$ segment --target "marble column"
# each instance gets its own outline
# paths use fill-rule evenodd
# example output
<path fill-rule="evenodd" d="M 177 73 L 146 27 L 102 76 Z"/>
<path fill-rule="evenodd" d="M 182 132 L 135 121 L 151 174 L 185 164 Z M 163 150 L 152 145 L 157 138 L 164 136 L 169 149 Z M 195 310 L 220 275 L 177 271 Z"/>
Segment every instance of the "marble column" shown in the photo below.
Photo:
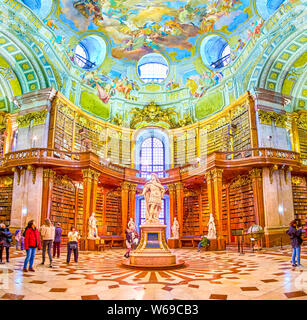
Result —
<path fill-rule="evenodd" d="M 43 168 L 34 168 L 29 166 L 27 167 L 19 167 L 13 168 L 14 174 L 12 201 L 11 222 L 10 226 L 14 229 L 15 228 L 25 227 L 28 221 L 33 219 L 38 227 L 40 226 L 42 209 L 43 189 Z"/>
<path fill-rule="evenodd" d="M 273 165 L 275 166 L 263 168 L 262 178 L 263 182 L 263 189 L 264 211 L 265 229 L 264 227 L 266 242 L 266 246 L 279 245 L 281 240 L 284 242 L 289 242 L 289 237 L 284 233 L 288 228 L 289 222 L 294 219 L 294 214 L 293 199 L 291 179 L 291 168 L 287 167 L 283 168 L 281 166 Z"/>

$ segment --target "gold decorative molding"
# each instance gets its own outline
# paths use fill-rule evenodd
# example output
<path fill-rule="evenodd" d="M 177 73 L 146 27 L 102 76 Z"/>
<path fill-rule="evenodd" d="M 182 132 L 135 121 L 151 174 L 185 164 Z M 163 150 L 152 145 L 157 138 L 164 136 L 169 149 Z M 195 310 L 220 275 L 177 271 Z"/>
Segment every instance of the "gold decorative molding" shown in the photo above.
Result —
<path fill-rule="evenodd" d="M 253 168 L 253 169 L 249 171 L 249 174 L 252 179 L 256 178 L 260 179 L 258 178 L 262 178 L 262 169 L 260 168 Z"/>
<path fill-rule="evenodd" d="M 17 116 L 18 128 L 24 128 L 30 126 L 31 121 L 33 121 L 33 126 L 44 124 L 46 121 L 48 110 L 46 109 L 36 112 L 34 112 L 23 115 L 19 115 Z"/>
<path fill-rule="evenodd" d="M 287 114 L 281 114 L 271 111 L 267 111 L 260 109 L 258 111 L 258 117 L 261 124 L 270 125 L 274 122 L 275 126 L 280 127 L 287 128 L 288 116 Z"/>
<path fill-rule="evenodd" d="M 8 187 L 13 185 L 13 178 L 8 176 L 0 176 L 0 187 Z"/>
<path fill-rule="evenodd" d="M 302 113 L 298 115 L 297 124 L 298 128 L 307 130 L 307 113 Z"/>
<path fill-rule="evenodd" d="M 174 184 L 170 184 L 167 186 L 169 190 L 169 192 L 174 192 L 176 188 Z"/>
<path fill-rule="evenodd" d="M 293 168 L 290 166 L 286 166 L 284 169 L 284 173 L 285 183 L 288 184 L 288 180 L 287 176 L 288 178 L 288 173 L 293 171 Z"/>
<path fill-rule="evenodd" d="M 152 123 L 163 122 L 167 123 L 170 127 L 171 128 L 175 128 L 177 124 L 175 118 L 178 116 L 175 110 L 175 107 L 170 107 L 163 109 L 154 102 L 150 102 L 150 103 L 143 108 L 144 109 L 138 108 L 136 107 L 131 110 L 129 114 L 133 116 L 130 123 L 130 127 L 134 129 L 135 129 L 138 123 L 145 122 Z"/>
<path fill-rule="evenodd" d="M 304 178 L 299 176 L 292 176 L 292 184 L 296 186 L 303 185 L 304 185 Z"/>
<path fill-rule="evenodd" d="M 270 182 L 272 185 L 273 181 L 273 175 L 274 171 L 277 171 L 278 170 L 278 166 L 277 165 L 275 165 L 271 167 L 270 166 L 269 173 Z"/>
<path fill-rule="evenodd" d="M 33 165 L 28 165 L 27 168 L 27 170 L 31 172 L 32 174 L 32 180 L 33 184 L 35 184 L 36 178 L 36 167 L 32 166 Z"/>
<path fill-rule="evenodd" d="M 6 129 L 7 125 L 7 113 L 0 111 L 0 132 Z"/>
<path fill-rule="evenodd" d="M 54 184 L 57 185 L 73 190 L 75 190 L 75 185 L 71 178 L 70 178 L 66 175 L 63 176 L 59 175 L 55 175 L 54 180 Z"/>
<path fill-rule="evenodd" d="M 215 179 L 222 179 L 222 177 L 223 169 L 215 168 L 211 170 L 212 178 Z"/>
<path fill-rule="evenodd" d="M 46 179 L 51 179 L 49 178 L 53 179 L 56 174 L 56 172 L 54 170 L 50 169 L 44 169 L 43 172 L 43 178 Z"/>
<path fill-rule="evenodd" d="M 235 178 L 234 178 L 230 184 L 230 188 L 236 188 L 241 187 L 245 185 L 250 184 L 251 182 L 250 176 L 246 175 L 242 176 L 240 175 Z"/>
<path fill-rule="evenodd" d="M 183 190 L 184 188 L 184 186 L 182 182 L 176 182 L 178 183 L 174 183 L 175 187 L 177 191 L 179 190 Z"/>

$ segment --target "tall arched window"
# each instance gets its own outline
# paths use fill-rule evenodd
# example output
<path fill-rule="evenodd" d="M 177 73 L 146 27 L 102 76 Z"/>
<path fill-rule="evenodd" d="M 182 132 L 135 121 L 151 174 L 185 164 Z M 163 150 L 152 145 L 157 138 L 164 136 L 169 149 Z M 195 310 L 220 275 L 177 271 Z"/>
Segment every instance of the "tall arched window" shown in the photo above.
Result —
<path fill-rule="evenodd" d="M 153 172 L 158 172 L 158 177 L 163 177 L 163 170 L 165 170 L 165 151 L 163 142 L 159 138 L 151 137 L 144 140 L 141 146 L 140 157 L 140 168 L 142 177 L 147 177 L 148 173 Z"/>

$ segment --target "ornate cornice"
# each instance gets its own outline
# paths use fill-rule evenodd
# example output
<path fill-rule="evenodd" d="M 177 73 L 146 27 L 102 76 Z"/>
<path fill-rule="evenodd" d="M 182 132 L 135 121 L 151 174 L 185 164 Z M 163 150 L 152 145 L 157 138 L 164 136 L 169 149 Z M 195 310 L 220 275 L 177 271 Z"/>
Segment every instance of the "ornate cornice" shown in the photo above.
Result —
<path fill-rule="evenodd" d="M 43 178 L 46 179 L 53 179 L 55 177 L 56 173 L 54 170 L 50 169 L 44 169 L 43 172 Z"/>
<path fill-rule="evenodd" d="M 307 130 L 307 113 L 302 113 L 298 115 L 297 124 L 298 128 Z"/>
<path fill-rule="evenodd" d="M 251 182 L 250 176 L 244 175 L 246 176 L 242 176 L 240 175 L 234 179 L 230 184 L 231 189 L 232 188 L 236 188 L 240 187 L 244 185 L 250 184 Z"/>
<path fill-rule="evenodd" d="M 253 168 L 253 169 L 249 171 L 249 174 L 252 179 L 256 178 L 260 179 L 258 178 L 262 178 L 262 169 L 260 168 Z"/>
<path fill-rule="evenodd" d="M 0 176 L 0 187 L 8 187 L 13 185 L 13 178 L 8 176 Z"/>
<path fill-rule="evenodd" d="M 261 124 L 270 125 L 274 122 L 275 126 L 280 127 L 286 128 L 287 126 L 288 118 L 287 114 L 281 114 L 271 111 L 267 111 L 260 109 L 258 111 L 258 117 Z"/>
<path fill-rule="evenodd" d="M 24 128 L 30 126 L 31 121 L 33 121 L 33 126 L 44 124 L 45 124 L 48 112 L 48 111 L 49 110 L 45 109 L 40 111 L 30 113 L 23 115 L 19 115 L 17 116 L 18 128 Z"/>

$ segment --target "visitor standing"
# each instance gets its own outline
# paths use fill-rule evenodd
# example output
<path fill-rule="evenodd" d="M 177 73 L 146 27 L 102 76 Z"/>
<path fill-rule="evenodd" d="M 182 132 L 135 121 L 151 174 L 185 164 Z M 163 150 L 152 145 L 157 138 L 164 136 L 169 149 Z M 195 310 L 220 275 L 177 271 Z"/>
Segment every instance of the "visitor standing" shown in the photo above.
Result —
<path fill-rule="evenodd" d="M 4 247 L 6 250 L 6 260 L 8 264 L 9 262 L 9 251 L 10 245 L 12 241 L 12 234 L 3 222 L 0 226 L 0 264 L 4 264 L 4 262 L 2 260 L 3 253 Z"/>
<path fill-rule="evenodd" d="M 76 231 L 75 227 L 71 227 L 71 231 L 68 234 L 67 254 L 67 264 L 71 263 L 70 262 L 71 254 L 73 250 L 74 253 L 74 260 L 77 264 L 78 260 L 78 242 L 80 238 L 80 234 Z"/>
<path fill-rule="evenodd" d="M 21 229 L 19 229 L 15 231 L 14 236 L 15 234 L 16 246 L 16 250 L 19 250 L 19 246 L 21 250 L 24 250 L 24 241 L 23 230 Z"/>
<path fill-rule="evenodd" d="M 292 255 L 292 266 L 294 267 L 299 266 L 297 267 L 302 267 L 302 265 L 300 263 L 300 257 L 301 245 L 303 241 L 301 237 L 302 233 L 302 228 L 297 229 L 297 224 L 296 220 L 294 220 L 290 222 L 290 224 L 289 228 L 286 232 L 290 237 L 291 245 L 293 250 Z M 297 259 L 297 264 L 296 262 Z"/>
<path fill-rule="evenodd" d="M 124 257 L 128 258 L 130 256 L 130 252 L 132 247 L 133 242 L 132 231 L 130 231 L 127 227 L 125 231 L 126 238 L 126 242 L 127 250 L 124 256 Z"/>
<path fill-rule="evenodd" d="M 55 229 L 50 220 L 49 218 L 45 219 L 45 224 L 40 228 L 40 232 L 43 243 L 42 256 L 42 261 L 41 265 L 44 265 L 45 261 L 46 249 L 48 249 L 49 265 L 49 267 L 52 267 L 52 257 L 51 250 L 52 246 L 55 236 Z"/>
<path fill-rule="evenodd" d="M 56 254 L 58 259 L 60 256 L 60 251 L 61 241 L 62 231 L 61 224 L 59 223 L 57 223 L 55 230 L 55 235 L 53 245 L 53 258 L 55 258 Z"/>
<path fill-rule="evenodd" d="M 23 271 L 26 272 L 28 271 L 27 268 L 28 262 L 29 264 L 29 272 L 30 271 L 34 272 L 33 266 L 36 250 L 36 249 L 40 250 L 41 248 L 41 244 L 39 232 L 35 225 L 34 220 L 30 220 L 25 230 L 24 235 L 24 239 L 25 249 L 27 253 L 24 263 L 24 266 Z"/>

